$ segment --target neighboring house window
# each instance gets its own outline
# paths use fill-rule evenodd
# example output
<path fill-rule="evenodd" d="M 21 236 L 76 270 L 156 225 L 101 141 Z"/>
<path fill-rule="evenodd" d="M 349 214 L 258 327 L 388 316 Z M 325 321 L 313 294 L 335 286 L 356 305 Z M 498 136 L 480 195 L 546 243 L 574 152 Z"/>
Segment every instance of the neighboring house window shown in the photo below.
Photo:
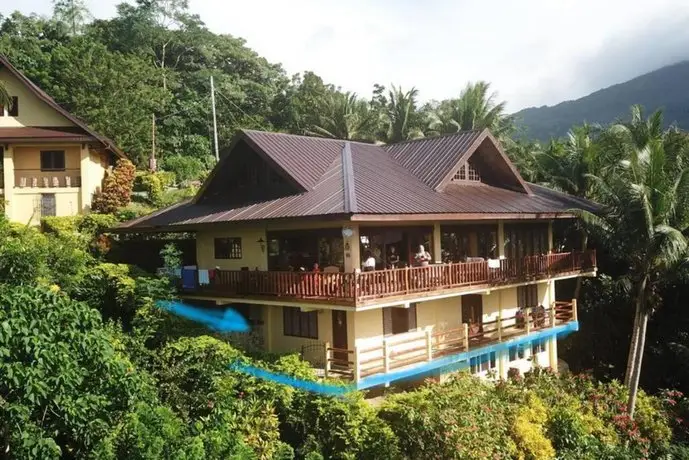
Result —
<path fill-rule="evenodd" d="M 10 109 L 9 107 L 8 115 L 12 117 L 17 117 L 19 114 L 19 108 L 18 97 L 16 96 L 12 96 L 11 99 L 12 99 L 12 103 Z"/>
<path fill-rule="evenodd" d="M 474 374 L 491 370 L 496 368 L 496 352 L 490 352 L 470 359 L 470 363 L 471 373 Z"/>
<path fill-rule="evenodd" d="M 532 344 L 532 356 L 546 351 L 546 339 L 538 339 L 540 340 L 533 341 Z"/>
<path fill-rule="evenodd" d="M 318 311 L 303 312 L 297 307 L 283 307 L 283 334 L 286 336 L 290 336 L 315 339 L 318 339 Z"/>
<path fill-rule="evenodd" d="M 412 303 L 409 308 L 391 307 L 383 308 L 383 327 L 384 335 L 388 335 L 404 333 L 416 330 L 417 324 L 416 304 Z"/>
<path fill-rule="evenodd" d="M 524 359 L 525 357 L 525 349 L 523 345 L 517 345 L 509 348 L 509 360 L 510 362 L 515 361 L 518 359 Z"/>
<path fill-rule="evenodd" d="M 532 285 L 520 286 L 517 288 L 518 304 L 518 308 L 533 307 L 538 306 L 538 284 L 530 284 Z"/>
<path fill-rule="evenodd" d="M 56 199 L 55 194 L 41 194 L 40 209 L 41 213 L 40 217 L 56 216 Z"/>
<path fill-rule="evenodd" d="M 40 166 L 42 171 L 65 171 L 65 151 L 41 151 Z"/>
<path fill-rule="evenodd" d="M 214 238 L 214 249 L 215 259 L 242 259 L 242 247 L 241 238 Z"/>

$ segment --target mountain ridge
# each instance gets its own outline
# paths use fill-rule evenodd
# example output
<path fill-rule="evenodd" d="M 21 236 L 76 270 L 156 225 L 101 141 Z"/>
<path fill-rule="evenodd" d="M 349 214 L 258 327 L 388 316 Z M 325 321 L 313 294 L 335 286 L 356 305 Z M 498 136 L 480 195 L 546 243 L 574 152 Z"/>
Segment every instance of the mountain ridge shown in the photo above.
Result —
<path fill-rule="evenodd" d="M 594 123 L 609 123 L 628 114 L 630 106 L 639 104 L 643 106 L 647 114 L 662 108 L 666 125 L 676 123 L 680 128 L 689 129 L 689 60 L 685 60 L 668 65 L 626 81 L 603 88 L 581 98 L 561 102 L 555 105 L 525 108 L 513 114 L 517 125 L 523 133 L 522 137 L 538 140 L 547 140 L 553 137 L 562 137 L 574 125 L 579 125 L 585 122 Z"/>

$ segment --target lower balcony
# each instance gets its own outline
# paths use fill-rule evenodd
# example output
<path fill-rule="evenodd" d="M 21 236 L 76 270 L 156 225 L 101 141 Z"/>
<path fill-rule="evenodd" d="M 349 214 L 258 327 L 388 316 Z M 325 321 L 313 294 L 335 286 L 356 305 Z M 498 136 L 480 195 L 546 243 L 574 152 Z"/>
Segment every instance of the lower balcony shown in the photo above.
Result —
<path fill-rule="evenodd" d="M 554 302 L 549 308 L 541 307 L 526 308 L 510 317 L 500 317 L 496 320 L 469 325 L 465 324 L 461 328 L 445 330 L 426 329 L 418 331 L 360 340 L 354 350 L 333 348 L 325 344 L 325 376 L 352 380 L 360 390 L 404 379 L 416 379 L 437 374 L 441 370 L 445 371 L 466 368 L 475 373 L 487 373 L 498 368 L 500 359 L 533 359 L 529 354 L 534 341 L 538 347 L 543 341 L 578 329 L 576 299 L 570 302 Z M 521 355 L 526 347 L 528 356 Z"/>
<path fill-rule="evenodd" d="M 363 306 L 384 300 L 404 302 L 407 298 L 469 291 L 552 278 L 596 274 L 596 258 L 595 249 L 590 251 L 559 253 L 525 257 L 521 259 L 499 259 L 461 263 L 446 263 L 427 266 L 352 273 L 332 272 L 221 270 L 183 270 L 182 275 L 182 292 L 191 295 L 205 297 L 239 298 L 261 300 L 278 300 L 317 304 L 329 304 L 351 306 Z"/>

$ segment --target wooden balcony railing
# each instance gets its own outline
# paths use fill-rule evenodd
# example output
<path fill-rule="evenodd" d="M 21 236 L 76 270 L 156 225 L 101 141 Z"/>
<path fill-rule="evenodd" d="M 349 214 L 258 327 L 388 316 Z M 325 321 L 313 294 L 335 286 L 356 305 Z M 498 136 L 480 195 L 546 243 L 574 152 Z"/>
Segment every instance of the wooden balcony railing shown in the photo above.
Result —
<path fill-rule="evenodd" d="M 353 304 L 384 298 L 466 287 L 487 286 L 496 286 L 557 276 L 593 271 L 596 267 L 596 253 L 592 251 L 561 253 L 526 257 L 520 260 L 506 259 L 491 261 L 445 264 L 357 273 L 272 272 L 260 271 L 238 271 L 216 270 L 205 285 L 195 285 L 186 289 L 207 294 L 264 297 L 275 297 L 323 302 Z"/>
<path fill-rule="evenodd" d="M 332 348 L 326 342 L 325 353 L 325 375 L 331 377 L 342 377 L 356 381 L 371 376 L 407 368 L 443 357 L 475 349 L 577 320 L 577 312 L 576 299 L 569 302 L 555 302 L 548 308 L 528 308 L 520 314 L 509 317 L 499 317 L 495 320 L 487 321 L 473 327 L 464 324 L 459 328 L 444 330 L 422 330 L 373 339 L 368 341 L 352 350 Z"/>

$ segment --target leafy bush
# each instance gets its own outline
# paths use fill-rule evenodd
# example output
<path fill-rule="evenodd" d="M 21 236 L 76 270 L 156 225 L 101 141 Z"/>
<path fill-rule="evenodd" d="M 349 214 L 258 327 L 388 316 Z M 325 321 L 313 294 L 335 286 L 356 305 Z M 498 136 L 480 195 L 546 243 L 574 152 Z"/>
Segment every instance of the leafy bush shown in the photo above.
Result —
<path fill-rule="evenodd" d="M 63 455 L 82 456 L 92 451 L 101 439 L 107 436 L 111 428 L 129 409 L 132 403 L 153 399 L 154 395 L 149 379 L 135 370 L 127 358 L 114 350 L 98 313 L 84 304 L 43 288 L 0 286 L 0 384 L 3 399 L 0 408 L 0 417 L 8 428 L 3 445 L 7 445 L 13 458 L 58 458 Z"/>
<path fill-rule="evenodd" d="M 94 195 L 92 202 L 92 210 L 99 213 L 110 214 L 114 213 L 119 209 L 127 206 L 130 202 L 136 172 L 135 167 L 129 160 L 119 158 L 113 171 L 104 178 L 102 190 Z"/>
<path fill-rule="evenodd" d="M 45 233 L 47 233 L 64 236 L 73 236 L 76 231 L 77 233 L 77 227 L 83 216 L 50 216 L 41 218 L 41 230 Z"/>
<path fill-rule="evenodd" d="M 172 155 L 164 157 L 163 168 L 168 171 L 174 174 L 178 183 L 182 183 L 190 181 L 200 180 L 206 169 L 206 167 L 200 159 L 190 156 L 182 155 Z"/>
<path fill-rule="evenodd" d="M 160 206 L 162 202 L 163 191 L 164 191 L 161 179 L 156 173 L 144 173 L 137 176 L 137 180 L 140 181 L 142 191 L 146 193 L 148 201 L 155 206 Z"/>
<path fill-rule="evenodd" d="M 524 404 L 518 410 L 513 425 L 514 436 L 519 452 L 519 457 L 524 458 L 528 460 L 551 459 L 555 458 L 555 451 L 549 439 L 544 436 L 545 426 L 548 417 L 546 408 L 542 401 L 533 395 L 530 395 Z"/>

